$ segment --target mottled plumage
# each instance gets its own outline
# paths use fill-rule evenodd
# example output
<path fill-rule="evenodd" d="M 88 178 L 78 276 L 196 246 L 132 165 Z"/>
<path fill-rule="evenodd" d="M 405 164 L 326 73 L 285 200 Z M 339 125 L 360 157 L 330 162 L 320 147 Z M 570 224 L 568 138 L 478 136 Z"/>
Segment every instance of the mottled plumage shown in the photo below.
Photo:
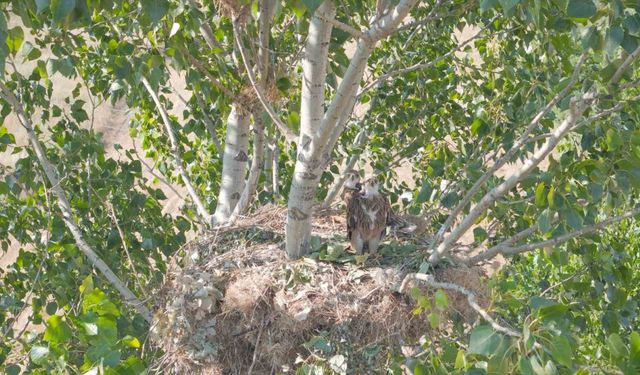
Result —
<path fill-rule="evenodd" d="M 351 247 L 359 254 L 362 254 L 363 248 L 363 241 L 360 232 L 360 225 L 363 216 L 362 207 L 360 200 L 362 199 L 361 192 L 361 185 L 359 181 L 360 178 L 358 174 L 354 172 L 348 172 L 342 195 L 342 199 L 344 200 L 346 207 L 347 237 L 351 243 Z"/>
<path fill-rule="evenodd" d="M 376 253 L 380 243 L 386 233 L 386 228 L 391 210 L 389 202 L 385 196 L 381 195 L 378 190 L 379 184 L 375 177 L 365 182 L 363 195 L 359 200 L 361 207 L 363 219 L 359 226 L 360 231 L 364 244 L 363 249 L 373 254 Z"/>

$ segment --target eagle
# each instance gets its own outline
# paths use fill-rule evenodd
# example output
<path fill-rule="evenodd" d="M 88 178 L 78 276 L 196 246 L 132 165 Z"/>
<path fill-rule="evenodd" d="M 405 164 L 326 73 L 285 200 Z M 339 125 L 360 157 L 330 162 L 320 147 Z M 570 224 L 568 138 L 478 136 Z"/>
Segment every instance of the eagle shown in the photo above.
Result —
<path fill-rule="evenodd" d="M 360 205 L 362 213 L 362 221 L 359 227 L 360 234 L 363 240 L 365 250 L 372 254 L 376 253 L 379 246 L 386 233 L 386 229 L 391 213 L 391 207 L 387 198 L 379 192 L 379 188 L 380 184 L 377 178 L 373 177 L 365 182 L 362 195 L 358 201 Z"/>
<path fill-rule="evenodd" d="M 363 216 L 361 201 L 362 197 L 360 178 L 359 174 L 355 171 L 351 171 L 346 174 L 342 196 L 346 206 L 347 237 L 350 242 L 351 246 L 358 254 L 362 254 L 364 242 L 359 230 L 359 224 L 362 220 Z"/>

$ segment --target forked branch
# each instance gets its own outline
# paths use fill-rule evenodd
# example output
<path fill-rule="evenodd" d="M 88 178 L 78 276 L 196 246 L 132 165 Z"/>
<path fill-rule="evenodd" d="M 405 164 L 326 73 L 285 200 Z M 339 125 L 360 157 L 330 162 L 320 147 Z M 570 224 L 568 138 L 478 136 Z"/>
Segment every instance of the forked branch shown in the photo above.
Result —
<path fill-rule="evenodd" d="M 491 317 L 489 313 L 478 304 L 476 295 L 471 291 L 459 285 L 446 282 L 437 282 L 432 275 L 421 273 L 410 273 L 403 279 L 399 292 L 405 294 L 411 281 L 420 281 L 433 288 L 452 290 L 462 294 L 466 296 L 468 304 L 486 321 L 497 331 L 513 337 L 523 337 L 520 333 L 508 327 L 500 325 L 496 320 Z"/>
<path fill-rule="evenodd" d="M 297 143 L 297 137 L 293 131 L 286 126 L 275 112 L 273 108 L 266 98 L 259 86 L 254 73 L 252 69 L 249 65 L 248 55 L 240 36 L 240 28 L 236 21 L 233 22 L 234 38 L 237 46 L 242 58 L 244 67 L 246 71 L 251 84 L 261 104 L 279 130 L 288 142 L 293 143 Z"/>
<path fill-rule="evenodd" d="M 557 246 L 575 238 L 594 233 L 616 223 L 633 217 L 640 214 L 640 206 L 621 215 L 609 218 L 590 226 L 586 226 L 580 229 L 548 240 L 515 246 L 507 246 L 495 247 L 479 254 L 469 259 L 466 263 L 473 264 L 495 257 L 499 254 L 510 255 L 518 254 L 546 247 Z"/>
<path fill-rule="evenodd" d="M 166 111 L 155 91 L 145 77 L 142 77 L 141 80 L 156 106 L 157 109 L 160 114 L 168 136 L 170 141 L 170 147 L 176 168 L 177 168 L 182 180 L 186 187 L 188 192 L 194 203 L 199 216 L 205 224 L 209 224 L 211 221 L 211 217 L 195 189 L 187 172 L 183 164 L 182 156 L 179 148 L 179 144 Z"/>
<path fill-rule="evenodd" d="M 26 114 L 22 105 L 10 89 L 6 86 L 4 82 L 0 82 L 0 96 L 9 103 L 17 115 L 19 121 L 27 133 L 29 140 L 39 162 L 44 171 L 51 188 L 58 200 L 58 205 L 62 215 L 63 220 L 71 233 L 78 247 L 85 255 L 93 266 L 97 268 L 107 280 L 122 296 L 125 302 L 133 307 L 148 323 L 152 323 L 152 315 L 150 311 L 120 279 L 85 240 L 81 230 L 73 217 L 73 213 L 65 192 L 62 188 L 57 172 L 48 159 L 44 150 L 34 130 L 31 120 Z"/>

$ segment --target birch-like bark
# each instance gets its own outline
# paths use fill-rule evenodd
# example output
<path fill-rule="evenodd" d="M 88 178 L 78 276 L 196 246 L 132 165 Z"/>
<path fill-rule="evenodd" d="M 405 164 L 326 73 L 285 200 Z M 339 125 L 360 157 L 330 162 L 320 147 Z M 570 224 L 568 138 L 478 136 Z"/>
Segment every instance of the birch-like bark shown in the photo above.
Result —
<path fill-rule="evenodd" d="M 332 26 L 316 15 L 320 14 L 324 18 L 334 18 L 336 10 L 332 0 L 327 0 L 318 9 L 310 21 L 307 41 L 302 62 L 303 72 L 300 118 L 300 131 L 296 162 L 288 200 L 288 213 L 286 227 L 286 250 L 289 257 L 295 259 L 308 252 L 311 232 L 311 209 L 321 174 L 320 167 L 322 163 L 316 155 L 317 144 L 313 142 L 316 138 L 324 113 L 324 97 L 328 58 L 329 44 Z"/>
<path fill-rule="evenodd" d="M 62 215 L 63 220 L 71 233 L 78 247 L 89 260 L 92 266 L 98 269 L 112 286 L 121 294 L 125 302 L 133 307 L 148 323 L 152 323 L 153 318 L 150 311 L 118 277 L 85 240 L 83 235 L 74 218 L 71 206 L 62 187 L 57 173 L 55 169 L 50 163 L 33 127 L 31 120 L 26 114 L 21 104 L 12 92 L 4 83 L 0 82 L 0 89 L 2 96 L 13 108 L 17 115 L 20 122 L 27 132 L 28 138 L 51 186 L 51 189 L 57 197 L 58 205 Z"/>
<path fill-rule="evenodd" d="M 211 220 L 211 216 L 197 193 L 185 168 L 184 167 L 179 145 L 167 113 L 166 112 L 155 91 L 145 77 L 141 77 L 141 81 L 152 98 L 160 115 L 169 138 L 171 151 L 175 165 L 188 192 L 195 205 L 198 214 L 205 224 L 209 224 Z"/>
<path fill-rule="evenodd" d="M 286 228 L 286 248 L 289 258 L 297 258 L 309 251 L 308 243 L 311 233 L 312 204 L 314 203 L 317 189 L 322 172 L 329 161 L 332 150 L 346 123 L 355 104 L 357 92 L 369 57 L 377 42 L 392 33 L 409 13 L 418 0 L 403 0 L 386 15 L 377 20 L 362 36 L 358 41 L 354 55 L 327 111 L 323 114 L 324 94 L 329 38 L 333 24 L 322 20 L 335 18 L 335 7 L 332 1 L 325 1 L 317 10 L 310 23 L 308 36 L 303 63 L 302 101 L 301 110 L 301 128 L 293 179 L 289 192 L 288 213 Z"/>
<path fill-rule="evenodd" d="M 560 141 L 571 129 L 580 118 L 588 105 L 588 101 L 592 96 L 593 92 L 588 92 L 583 100 L 573 100 L 568 114 L 564 121 L 553 130 L 552 136 L 548 138 L 544 145 L 532 155 L 529 159 L 525 161 L 522 167 L 500 184 L 485 194 L 481 200 L 471 209 L 469 213 L 438 246 L 428 259 L 432 263 L 437 263 L 440 259 L 460 238 L 493 203 L 512 189 L 538 165 L 546 156 L 552 152 Z"/>
<path fill-rule="evenodd" d="M 220 189 L 216 208 L 213 219 L 214 224 L 223 224 L 228 222 L 239 200 L 244 189 L 245 183 L 246 167 L 248 159 L 249 131 L 249 113 L 247 112 L 237 104 L 233 104 L 230 113 L 228 117 Z"/>
<path fill-rule="evenodd" d="M 233 212 L 229 221 L 232 222 L 240 215 L 245 214 L 248 208 L 256 193 L 259 178 L 262 171 L 265 144 L 264 129 L 264 125 L 261 116 L 263 111 L 256 109 L 253 114 L 253 130 L 254 134 L 253 141 L 253 153 L 250 171 L 241 196 L 233 211 Z"/>

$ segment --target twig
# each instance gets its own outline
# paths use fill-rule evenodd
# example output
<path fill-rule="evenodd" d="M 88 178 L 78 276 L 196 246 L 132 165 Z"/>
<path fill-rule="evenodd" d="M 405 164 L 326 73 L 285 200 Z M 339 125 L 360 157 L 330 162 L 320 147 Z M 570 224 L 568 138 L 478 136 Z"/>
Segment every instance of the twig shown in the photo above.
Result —
<path fill-rule="evenodd" d="M 257 361 L 257 355 L 260 341 L 264 326 L 264 321 L 260 326 L 256 340 L 256 342 L 252 359 L 252 362 L 248 370 L 248 375 L 251 375 L 255 364 Z"/>
<path fill-rule="evenodd" d="M 153 320 L 151 312 L 147 308 L 98 255 L 90 245 L 85 241 L 81 231 L 74 219 L 70 203 L 67 199 L 66 194 L 60 185 L 58 176 L 56 171 L 50 163 L 43 148 L 34 130 L 30 119 L 26 114 L 21 104 L 4 82 L 0 82 L 0 96 L 11 105 L 16 113 L 21 124 L 26 131 L 37 158 L 46 175 L 52 190 L 58 199 L 58 205 L 61 212 L 63 220 L 71 233 L 78 247 L 85 255 L 89 260 L 91 264 L 101 271 L 110 284 L 116 288 L 122 296 L 125 302 L 133 306 L 138 313 L 150 324 Z"/>
<path fill-rule="evenodd" d="M 322 14 L 318 13 L 317 12 L 316 17 L 330 24 L 334 27 L 341 30 L 346 32 L 352 36 L 356 39 L 358 39 L 366 37 L 366 34 L 359 30 L 332 17 L 326 17 Z"/>
<path fill-rule="evenodd" d="M 240 28 L 236 21 L 233 22 L 234 35 L 235 41 L 243 61 L 245 69 L 249 78 L 251 84 L 260 102 L 276 126 L 288 142 L 297 143 L 297 136 L 283 123 L 275 112 L 270 103 L 266 99 L 262 91 L 258 86 L 254 73 L 249 64 L 247 53 L 240 36 Z"/>
<path fill-rule="evenodd" d="M 205 225 L 211 222 L 211 217 L 201 200 L 192 183 L 183 164 L 182 158 L 177 139 L 175 135 L 168 116 L 155 91 L 145 77 L 141 77 L 141 81 L 152 98 L 160 114 L 170 141 L 171 151 L 176 167 L 178 170 L 184 184 L 196 207 L 198 213 Z"/>
<path fill-rule="evenodd" d="M 575 231 L 543 241 L 517 246 L 496 247 L 495 250 L 490 249 L 475 256 L 468 260 L 468 264 L 473 264 L 488 259 L 492 258 L 498 254 L 513 255 L 522 253 L 541 248 L 547 247 L 556 246 L 575 238 L 596 232 L 603 229 L 608 226 L 640 214 L 640 207 L 639 207 L 621 215 L 609 218 L 591 226 L 587 226 Z"/>
<path fill-rule="evenodd" d="M 394 76 L 404 74 L 418 70 L 428 68 L 451 56 L 479 37 L 486 29 L 485 27 L 473 36 L 441 56 L 427 63 L 420 63 L 404 68 L 388 72 L 379 77 L 371 83 L 366 86 L 358 93 L 357 97 L 360 98 L 365 93 L 378 86 L 385 81 Z"/>
<path fill-rule="evenodd" d="M 467 298 L 468 304 L 486 321 L 497 331 L 511 336 L 521 338 L 522 334 L 510 328 L 502 326 L 489 315 L 477 302 L 476 295 L 472 292 L 459 285 L 451 283 L 435 281 L 434 276 L 422 273 L 409 273 L 403 280 L 400 287 L 399 292 L 404 294 L 410 281 L 421 281 L 431 287 L 435 288 L 452 290 L 464 294 Z"/>
<path fill-rule="evenodd" d="M 183 195 L 179 192 L 175 188 L 164 176 L 160 175 L 155 172 L 153 167 L 149 165 L 139 153 L 137 147 L 133 141 L 133 148 L 134 152 L 138 158 L 138 159 L 147 169 L 149 173 L 160 181 L 164 183 L 174 194 L 184 201 L 185 199 Z"/>
<path fill-rule="evenodd" d="M 219 157 L 221 160 L 224 156 L 224 150 L 216 132 L 215 125 L 213 121 L 206 111 L 206 106 L 198 90 L 194 90 L 193 93 L 194 97 L 195 97 L 201 112 L 203 116 L 203 120 L 218 152 Z"/>
<path fill-rule="evenodd" d="M 113 223 L 116 227 L 118 233 L 126 256 L 130 264 L 132 270 L 134 274 L 134 278 L 136 282 L 141 293 L 144 293 L 145 290 L 140 282 L 139 278 L 139 274 L 131 257 L 123 230 L 119 224 L 113 205 L 108 201 L 105 200 L 104 203 L 108 210 Z"/>

